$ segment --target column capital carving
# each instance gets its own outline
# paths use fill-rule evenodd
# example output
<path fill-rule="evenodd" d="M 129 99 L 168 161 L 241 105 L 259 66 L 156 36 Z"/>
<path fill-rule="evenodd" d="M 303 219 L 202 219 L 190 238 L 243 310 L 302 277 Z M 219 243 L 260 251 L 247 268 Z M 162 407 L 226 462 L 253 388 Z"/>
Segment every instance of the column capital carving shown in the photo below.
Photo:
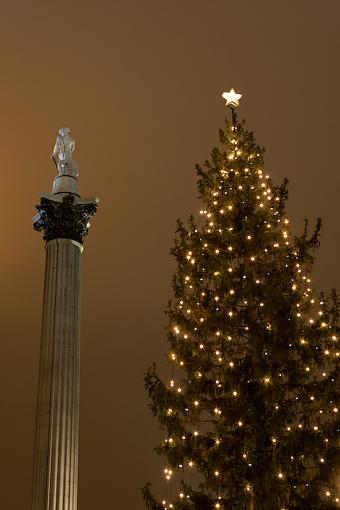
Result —
<path fill-rule="evenodd" d="M 73 193 L 62 195 L 45 194 L 41 195 L 40 204 L 35 207 L 39 211 L 33 219 L 33 225 L 35 230 L 43 232 L 43 237 L 46 242 L 60 238 L 65 238 L 73 240 L 83 245 L 83 238 L 87 235 L 90 224 L 89 219 L 96 213 L 97 209 L 98 199 L 94 198 L 84 199 L 76 197 Z"/>

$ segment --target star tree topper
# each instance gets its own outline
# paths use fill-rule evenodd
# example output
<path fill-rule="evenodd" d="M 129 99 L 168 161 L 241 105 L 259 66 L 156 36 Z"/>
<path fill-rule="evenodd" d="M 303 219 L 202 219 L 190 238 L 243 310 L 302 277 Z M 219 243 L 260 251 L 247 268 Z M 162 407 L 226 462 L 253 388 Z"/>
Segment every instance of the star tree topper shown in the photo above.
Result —
<path fill-rule="evenodd" d="M 222 95 L 222 96 L 226 101 L 226 105 L 233 109 L 237 107 L 239 104 L 239 100 L 242 96 L 241 94 L 237 94 L 233 88 L 230 88 L 232 89 L 228 92 L 224 92 Z"/>

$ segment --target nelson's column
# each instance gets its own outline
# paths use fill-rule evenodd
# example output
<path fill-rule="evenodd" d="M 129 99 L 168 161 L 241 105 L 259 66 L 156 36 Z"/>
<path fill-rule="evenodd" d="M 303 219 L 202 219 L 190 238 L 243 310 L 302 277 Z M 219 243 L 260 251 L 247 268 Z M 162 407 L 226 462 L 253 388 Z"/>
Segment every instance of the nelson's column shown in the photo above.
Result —
<path fill-rule="evenodd" d="M 37 206 L 38 214 L 33 218 L 34 228 L 44 234 L 46 257 L 38 391 L 32 510 L 77 510 L 78 454 L 79 432 L 79 373 L 80 329 L 80 259 L 83 248 L 83 238 L 88 234 L 89 218 L 96 213 L 98 198 L 81 198 L 78 189 L 78 170 L 76 162 L 72 158 L 75 143 L 68 128 L 61 128 L 59 132 L 52 157 L 59 173 L 54 179 L 52 193 L 41 194 L 40 205 Z"/>

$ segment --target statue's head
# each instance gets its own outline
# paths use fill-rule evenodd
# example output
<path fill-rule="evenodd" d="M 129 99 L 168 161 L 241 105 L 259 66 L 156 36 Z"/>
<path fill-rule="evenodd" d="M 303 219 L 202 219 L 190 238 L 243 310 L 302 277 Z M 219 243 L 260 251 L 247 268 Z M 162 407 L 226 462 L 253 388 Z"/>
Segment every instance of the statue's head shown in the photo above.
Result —
<path fill-rule="evenodd" d="M 71 134 L 71 130 L 69 128 L 65 127 L 59 129 L 59 133 L 62 137 L 66 137 L 70 135 Z"/>

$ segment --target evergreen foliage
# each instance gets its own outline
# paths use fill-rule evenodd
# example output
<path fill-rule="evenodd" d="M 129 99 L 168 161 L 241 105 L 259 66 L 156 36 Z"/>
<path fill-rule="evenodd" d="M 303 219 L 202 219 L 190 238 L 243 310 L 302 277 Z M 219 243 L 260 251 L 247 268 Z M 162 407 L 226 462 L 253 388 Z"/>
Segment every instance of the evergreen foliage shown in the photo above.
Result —
<path fill-rule="evenodd" d="M 173 282 L 174 297 L 167 310 L 169 321 L 167 332 L 170 347 L 168 358 L 172 368 L 172 381 L 162 381 L 154 364 L 146 374 L 145 381 L 153 413 L 165 431 L 165 439 L 155 450 L 166 458 L 165 473 L 166 495 L 158 502 L 147 485 L 142 491 L 148 510 L 211 510 L 215 509 L 288 510 L 306 509 L 325 510 L 338 508 L 336 478 L 339 467 L 339 346 L 338 335 L 339 301 L 334 290 L 330 296 L 314 296 L 310 278 L 314 251 L 319 245 L 320 219 L 310 236 L 307 221 L 302 236 L 292 237 L 286 212 L 287 181 L 276 187 L 264 172 L 264 152 L 233 111 L 232 121 L 226 121 L 225 129 L 220 131 L 221 149 L 215 148 L 203 166 L 197 166 L 199 195 L 203 203 L 200 219 L 191 217 L 187 226 L 178 221 L 177 234 L 172 253 L 178 263 Z"/>

